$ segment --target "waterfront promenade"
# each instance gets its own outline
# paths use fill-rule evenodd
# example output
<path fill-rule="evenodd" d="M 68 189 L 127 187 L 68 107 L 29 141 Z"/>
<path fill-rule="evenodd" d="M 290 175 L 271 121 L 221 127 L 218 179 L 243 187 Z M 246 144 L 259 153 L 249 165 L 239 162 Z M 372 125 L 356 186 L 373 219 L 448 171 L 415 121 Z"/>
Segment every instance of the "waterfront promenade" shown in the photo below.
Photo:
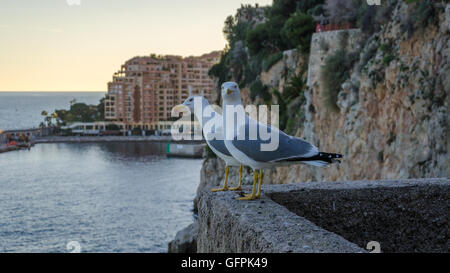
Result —
<path fill-rule="evenodd" d="M 204 140 L 178 140 L 180 141 L 173 140 L 171 136 L 49 136 L 39 137 L 39 136 L 32 139 L 31 146 L 37 144 L 60 143 L 109 143 L 118 142 L 141 143 L 155 143 L 161 145 L 160 150 L 165 150 L 167 156 L 181 157 L 202 158 L 204 147 L 206 145 Z M 18 146 L 12 146 L 0 145 L 0 153 L 22 149 Z"/>
<path fill-rule="evenodd" d="M 35 138 L 33 142 L 37 144 L 38 143 L 74 143 L 97 142 L 161 142 L 168 143 L 193 144 L 200 144 L 206 142 L 203 140 L 183 140 L 177 141 L 173 140 L 171 136 L 49 136 L 45 137 L 39 137 Z"/>

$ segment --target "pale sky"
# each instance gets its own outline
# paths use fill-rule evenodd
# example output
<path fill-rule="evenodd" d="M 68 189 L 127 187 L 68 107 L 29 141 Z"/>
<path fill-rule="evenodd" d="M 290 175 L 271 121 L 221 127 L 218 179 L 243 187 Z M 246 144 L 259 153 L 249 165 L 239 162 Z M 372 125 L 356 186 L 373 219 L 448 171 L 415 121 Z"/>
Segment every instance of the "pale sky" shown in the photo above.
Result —
<path fill-rule="evenodd" d="M 228 15 L 234 15 L 236 10 L 242 4 L 253 4 L 258 3 L 262 6 L 271 4 L 272 0 L 53 0 L 0 0 L 0 91 L 106 91 L 106 85 L 111 79 L 113 73 L 128 59 L 136 55 L 161 54 L 172 54 L 185 56 L 201 54 L 223 49 L 226 43 L 222 33 L 223 23 Z M 69 2 L 81 2 L 80 5 L 68 5 Z"/>

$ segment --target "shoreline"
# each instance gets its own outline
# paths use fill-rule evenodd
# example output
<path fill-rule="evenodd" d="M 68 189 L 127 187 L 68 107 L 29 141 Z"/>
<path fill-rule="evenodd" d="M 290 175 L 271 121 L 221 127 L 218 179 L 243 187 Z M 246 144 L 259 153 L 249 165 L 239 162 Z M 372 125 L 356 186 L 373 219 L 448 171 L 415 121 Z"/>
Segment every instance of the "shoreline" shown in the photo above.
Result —
<path fill-rule="evenodd" d="M 203 140 L 173 140 L 171 136 L 49 136 L 47 137 L 36 137 L 33 141 L 34 144 L 49 143 L 77 143 L 100 142 L 161 142 L 168 143 L 191 144 L 202 144 L 206 142 Z"/>
<path fill-rule="evenodd" d="M 206 144 L 204 140 L 173 140 L 171 136 L 49 136 L 45 137 L 37 137 L 31 140 L 31 147 L 37 144 L 74 143 L 121 143 L 153 143 L 162 145 L 161 149 L 166 151 L 165 155 L 169 157 L 196 158 L 202 158 L 204 147 Z M 0 153 L 2 153 L 24 149 L 29 147 L 13 146 L 7 147 L 0 147 Z"/>
<path fill-rule="evenodd" d="M 0 147 L 0 154 L 3 153 L 9 152 L 12 151 L 20 150 L 22 148 L 17 146 L 13 146 L 11 147 Z"/>

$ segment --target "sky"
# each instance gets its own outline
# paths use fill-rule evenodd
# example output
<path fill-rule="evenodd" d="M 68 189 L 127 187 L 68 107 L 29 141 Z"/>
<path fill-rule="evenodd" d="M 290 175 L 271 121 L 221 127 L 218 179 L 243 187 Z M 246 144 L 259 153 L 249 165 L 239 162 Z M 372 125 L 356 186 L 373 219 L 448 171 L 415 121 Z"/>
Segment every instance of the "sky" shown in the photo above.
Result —
<path fill-rule="evenodd" d="M 273 0 L 53 0 L 0 0 L 0 91 L 106 91 L 107 82 L 111 80 L 113 74 L 127 60 L 137 55 L 162 54 L 170 54 L 186 56 L 199 55 L 224 48 L 226 43 L 222 31 L 224 21 L 228 15 L 234 15 L 241 4 L 253 4 L 257 3 L 261 6 L 270 5 Z"/>

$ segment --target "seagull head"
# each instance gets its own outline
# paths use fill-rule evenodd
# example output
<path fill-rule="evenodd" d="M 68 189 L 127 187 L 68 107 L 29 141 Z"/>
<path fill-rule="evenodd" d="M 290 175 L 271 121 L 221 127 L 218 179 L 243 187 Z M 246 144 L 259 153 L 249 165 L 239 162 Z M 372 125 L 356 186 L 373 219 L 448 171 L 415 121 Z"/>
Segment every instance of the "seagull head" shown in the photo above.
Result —
<path fill-rule="evenodd" d="M 232 104 L 237 105 L 237 104 L 241 104 L 241 100 L 240 91 L 238 84 L 234 82 L 226 82 L 222 84 L 221 89 L 221 94 L 224 104 L 228 105 Z"/>
<path fill-rule="evenodd" d="M 178 105 L 173 108 L 173 111 L 178 114 L 181 112 L 185 112 L 183 111 L 189 109 L 190 112 L 195 114 L 195 106 L 199 107 L 203 107 L 209 105 L 208 101 L 202 96 L 196 96 L 192 95 L 187 98 L 182 104 Z"/>

